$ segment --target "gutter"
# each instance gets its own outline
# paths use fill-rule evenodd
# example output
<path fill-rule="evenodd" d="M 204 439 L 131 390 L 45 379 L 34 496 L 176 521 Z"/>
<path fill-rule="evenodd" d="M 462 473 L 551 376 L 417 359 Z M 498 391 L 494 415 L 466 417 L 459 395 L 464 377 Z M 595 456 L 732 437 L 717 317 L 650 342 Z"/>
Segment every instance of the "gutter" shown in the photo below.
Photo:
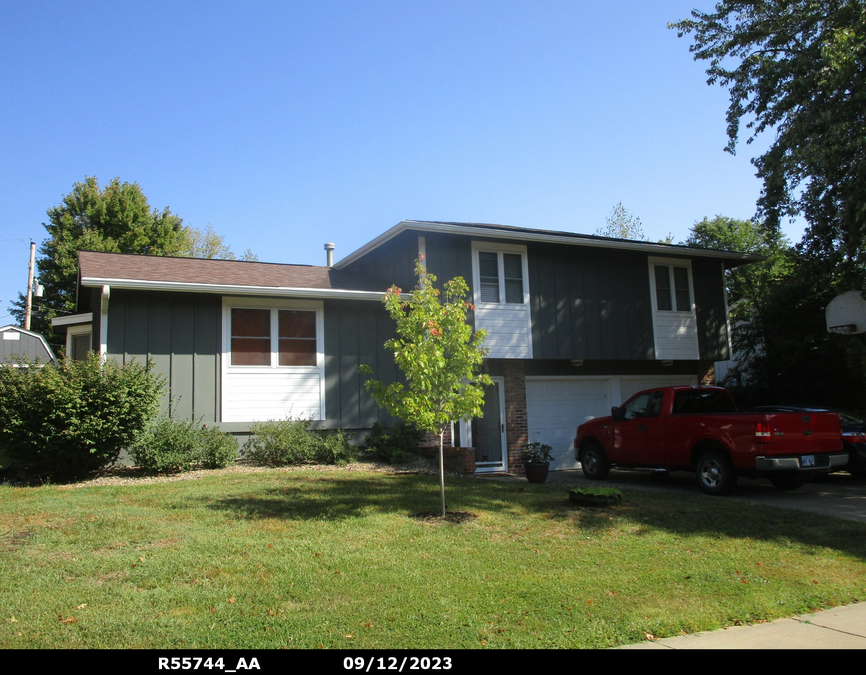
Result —
<path fill-rule="evenodd" d="M 87 287 L 98 287 L 109 286 L 114 289 L 173 291 L 235 295 L 245 295 L 331 299 L 346 299 L 380 301 L 386 292 L 374 291 L 359 291 L 344 289 L 319 289 L 299 287 L 243 286 L 227 284 L 217 284 L 126 279 L 91 277 L 82 277 L 81 285 Z"/>

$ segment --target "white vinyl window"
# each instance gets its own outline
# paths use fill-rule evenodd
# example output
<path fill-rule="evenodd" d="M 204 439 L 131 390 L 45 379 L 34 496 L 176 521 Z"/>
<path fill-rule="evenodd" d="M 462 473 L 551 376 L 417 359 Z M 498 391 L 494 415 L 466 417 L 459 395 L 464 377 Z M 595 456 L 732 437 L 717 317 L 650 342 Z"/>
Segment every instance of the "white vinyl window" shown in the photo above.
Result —
<path fill-rule="evenodd" d="M 287 309 L 232 307 L 230 311 L 231 366 L 317 366 L 317 311 Z"/>
<path fill-rule="evenodd" d="M 521 305 L 527 302 L 525 251 L 522 247 L 491 247 L 488 251 L 483 244 L 478 244 L 475 251 L 476 303 L 484 303 L 514 305 Z"/>
<path fill-rule="evenodd" d="M 656 310 L 664 311 L 691 312 L 693 307 L 692 300 L 689 268 L 685 266 L 653 264 L 656 301 Z"/>

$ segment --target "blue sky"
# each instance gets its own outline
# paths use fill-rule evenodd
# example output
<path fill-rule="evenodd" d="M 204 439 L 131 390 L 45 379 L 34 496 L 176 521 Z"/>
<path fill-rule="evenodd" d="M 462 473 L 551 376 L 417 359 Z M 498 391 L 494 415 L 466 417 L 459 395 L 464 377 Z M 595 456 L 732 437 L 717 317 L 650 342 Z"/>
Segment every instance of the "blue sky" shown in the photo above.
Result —
<path fill-rule="evenodd" d="M 665 26 L 687 16 L 693 7 L 711 9 L 711 0 L 612 0 L 608 2 L 503 1 L 163 2 L 46 2 L 0 3 L 0 326 L 11 321 L 7 306 L 26 285 L 29 240 L 43 241 L 46 212 L 87 175 L 139 183 L 153 208 L 169 207 L 193 227 L 212 226 L 237 253 L 250 247 L 263 261 L 324 264 L 323 242 L 335 241 L 337 260 L 403 219 L 470 221 L 589 233 L 601 228 L 617 201 L 641 219 L 648 237 L 684 239 L 692 222 L 714 214 L 751 218 L 760 187 L 749 160 L 763 145 L 742 146 L 736 157 L 724 152 L 727 91 L 707 85 L 703 64 L 692 61 L 687 41 Z"/>

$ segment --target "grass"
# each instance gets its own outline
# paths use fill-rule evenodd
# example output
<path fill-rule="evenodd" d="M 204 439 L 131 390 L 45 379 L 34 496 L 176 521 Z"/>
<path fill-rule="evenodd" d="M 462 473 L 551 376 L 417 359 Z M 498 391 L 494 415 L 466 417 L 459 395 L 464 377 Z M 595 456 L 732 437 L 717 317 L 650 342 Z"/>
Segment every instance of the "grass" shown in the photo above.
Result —
<path fill-rule="evenodd" d="M 623 506 L 600 510 L 571 507 L 565 487 L 450 479 L 446 493 L 450 508 L 477 516 L 457 523 L 410 517 L 411 513 L 438 508 L 437 477 L 373 473 L 271 470 L 255 474 L 216 473 L 197 480 L 123 486 L 0 488 L 0 646 L 8 648 L 281 648 L 501 648 L 606 647 L 740 623 L 762 621 L 866 598 L 866 524 L 714 498 L 626 490 Z"/>

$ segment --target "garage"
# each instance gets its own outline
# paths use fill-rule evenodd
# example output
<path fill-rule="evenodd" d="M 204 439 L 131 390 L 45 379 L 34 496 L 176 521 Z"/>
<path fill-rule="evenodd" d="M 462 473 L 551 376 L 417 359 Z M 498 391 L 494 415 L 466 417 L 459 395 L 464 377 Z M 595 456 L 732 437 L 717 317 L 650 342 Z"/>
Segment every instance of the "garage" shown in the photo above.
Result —
<path fill-rule="evenodd" d="M 635 393 L 644 389 L 661 386 L 692 385 L 697 384 L 696 377 L 687 375 L 668 376 L 566 377 L 526 377 L 527 419 L 529 442 L 537 441 L 551 446 L 554 459 L 551 463 L 551 470 L 575 469 L 579 466 L 574 457 L 573 442 L 577 425 L 596 417 L 609 415 L 612 406 L 619 405 Z"/>

